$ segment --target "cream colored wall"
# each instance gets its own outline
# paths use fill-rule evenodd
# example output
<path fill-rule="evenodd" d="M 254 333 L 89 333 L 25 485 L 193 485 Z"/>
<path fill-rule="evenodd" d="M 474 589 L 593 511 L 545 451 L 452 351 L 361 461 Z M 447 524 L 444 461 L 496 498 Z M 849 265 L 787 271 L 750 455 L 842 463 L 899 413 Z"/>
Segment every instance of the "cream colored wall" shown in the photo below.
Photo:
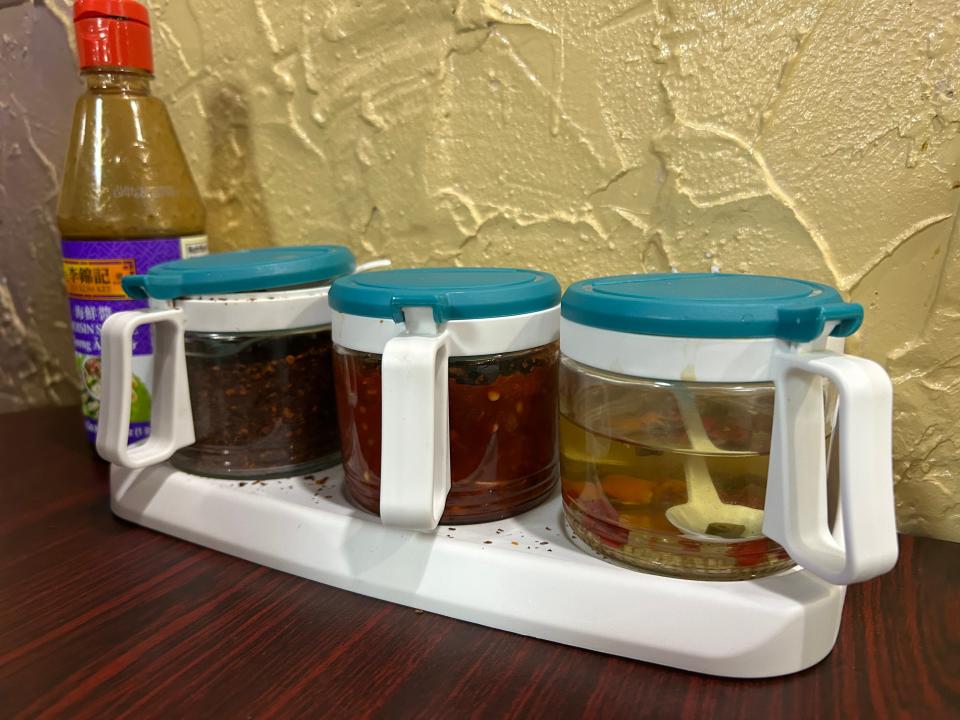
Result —
<path fill-rule="evenodd" d="M 955 220 L 960 199 L 960 41 L 960 12 L 940 0 L 855 2 L 711 1 L 605 2 L 590 0 L 303 2 L 285 0 L 173 0 L 152 2 L 158 91 L 167 100 L 209 205 L 210 236 L 216 249 L 273 243 L 343 242 L 366 258 L 389 256 L 398 264 L 498 264 L 542 267 L 567 282 L 589 275 L 670 269 L 789 274 L 832 283 L 866 306 L 868 320 L 850 347 L 885 364 L 896 383 L 895 465 L 900 524 L 907 531 L 960 540 L 960 242 Z M 37 319 L 45 352 L 64 351 L 53 313 Z"/>

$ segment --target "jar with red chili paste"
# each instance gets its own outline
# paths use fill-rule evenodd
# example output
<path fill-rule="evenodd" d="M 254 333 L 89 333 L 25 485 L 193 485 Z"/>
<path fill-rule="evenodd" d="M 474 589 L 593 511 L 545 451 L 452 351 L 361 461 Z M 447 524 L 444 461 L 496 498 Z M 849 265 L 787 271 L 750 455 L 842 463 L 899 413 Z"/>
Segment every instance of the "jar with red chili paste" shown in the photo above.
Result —
<path fill-rule="evenodd" d="M 331 290 L 335 382 L 346 490 L 357 505 L 380 516 L 385 525 L 427 530 L 443 524 L 486 522 L 522 513 L 547 499 L 558 479 L 557 389 L 560 287 L 550 274 L 527 270 L 491 268 L 422 268 L 371 273 L 338 279 Z"/>
<path fill-rule="evenodd" d="M 259 479 L 294 476 L 333 465 L 340 459 L 333 386 L 332 345 L 327 297 L 332 279 L 355 271 L 354 255 L 344 246 L 300 246 L 247 250 L 176 261 L 155 266 L 146 274 L 123 277 L 123 289 L 132 297 L 150 299 L 150 310 L 114 314 L 103 328 L 103 413 L 97 447 L 103 457 L 126 468 L 168 461 L 178 469 L 201 476 L 235 479 Z M 127 446 L 131 389 L 151 408 L 152 434 L 143 443 Z M 137 380 L 140 369 L 131 348 L 153 344 L 158 370 L 152 399 Z"/>

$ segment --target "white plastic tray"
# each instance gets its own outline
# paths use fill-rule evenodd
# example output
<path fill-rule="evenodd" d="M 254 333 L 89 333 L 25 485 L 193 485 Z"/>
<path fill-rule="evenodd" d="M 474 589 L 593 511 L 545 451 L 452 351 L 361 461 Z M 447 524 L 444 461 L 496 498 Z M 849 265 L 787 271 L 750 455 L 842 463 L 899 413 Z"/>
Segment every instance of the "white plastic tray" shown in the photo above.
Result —
<path fill-rule="evenodd" d="M 515 518 L 480 525 L 442 526 L 433 533 L 417 533 L 382 527 L 378 518 L 354 507 L 343 497 L 340 467 L 311 476 L 279 480 L 244 482 L 207 479 L 180 472 L 165 464 L 134 471 L 111 467 L 112 510 L 122 518 L 232 555 L 339 588 L 484 625 L 575 646 L 709 674 L 736 677 L 766 677 L 793 673 L 815 664 L 831 651 L 837 636 L 845 590 L 798 569 L 765 579 L 736 582 L 701 582 L 661 577 L 619 567 L 575 546 L 563 524 L 559 494 L 540 507 Z"/>

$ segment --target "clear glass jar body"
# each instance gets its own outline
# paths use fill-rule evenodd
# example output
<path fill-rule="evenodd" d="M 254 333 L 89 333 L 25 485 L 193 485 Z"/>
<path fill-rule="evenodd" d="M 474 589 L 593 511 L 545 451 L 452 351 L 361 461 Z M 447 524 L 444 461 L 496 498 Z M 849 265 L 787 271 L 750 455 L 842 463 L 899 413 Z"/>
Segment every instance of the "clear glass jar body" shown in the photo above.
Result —
<path fill-rule="evenodd" d="M 292 330 L 238 333 L 186 332 L 185 339 L 188 380 L 196 438 L 196 443 L 177 452 L 170 461 L 179 469 L 198 475 L 235 479 L 263 479 L 299 475 L 334 465 L 340 460 L 331 358 L 332 346 L 330 327 L 326 326 Z"/>
<path fill-rule="evenodd" d="M 558 342 L 541 347 L 512 353 L 450 359 L 448 372 L 451 485 L 441 522 L 448 524 L 485 522 L 512 516 L 534 507 L 546 499 L 558 480 L 557 403 Z M 343 464 L 347 490 L 356 504 L 373 513 L 379 513 L 381 450 L 381 355 L 334 346 L 334 362 Z"/>
<path fill-rule="evenodd" d="M 765 496 L 774 408 L 774 384 L 766 383 L 727 384 L 665 381 L 626 376 L 599 370 L 562 356 L 560 366 L 561 471 L 564 513 L 574 533 L 599 553 L 647 571 L 694 579 L 739 580 L 776 573 L 794 565 L 784 549 L 760 533 Z M 829 441 L 836 405 L 832 390 L 827 391 L 825 431 Z M 694 412 L 704 428 L 688 431 Z"/>

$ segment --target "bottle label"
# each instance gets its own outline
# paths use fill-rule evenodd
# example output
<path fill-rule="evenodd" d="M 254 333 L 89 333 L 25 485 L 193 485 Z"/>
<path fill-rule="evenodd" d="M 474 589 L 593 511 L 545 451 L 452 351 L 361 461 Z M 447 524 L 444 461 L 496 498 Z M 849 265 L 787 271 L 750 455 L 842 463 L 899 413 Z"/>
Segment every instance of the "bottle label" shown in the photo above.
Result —
<path fill-rule="evenodd" d="M 115 312 L 146 308 L 148 301 L 129 298 L 122 289 L 121 280 L 125 275 L 146 273 L 155 264 L 207 254 L 207 239 L 205 235 L 140 239 L 82 240 L 62 239 L 63 271 L 69 301 L 77 368 L 81 382 L 81 398 L 85 429 L 91 442 L 95 441 L 100 402 L 101 370 L 100 329 L 106 318 Z M 133 379 L 129 442 L 140 441 L 148 436 L 152 394 L 152 335 L 150 326 L 141 326 L 133 334 Z"/>

